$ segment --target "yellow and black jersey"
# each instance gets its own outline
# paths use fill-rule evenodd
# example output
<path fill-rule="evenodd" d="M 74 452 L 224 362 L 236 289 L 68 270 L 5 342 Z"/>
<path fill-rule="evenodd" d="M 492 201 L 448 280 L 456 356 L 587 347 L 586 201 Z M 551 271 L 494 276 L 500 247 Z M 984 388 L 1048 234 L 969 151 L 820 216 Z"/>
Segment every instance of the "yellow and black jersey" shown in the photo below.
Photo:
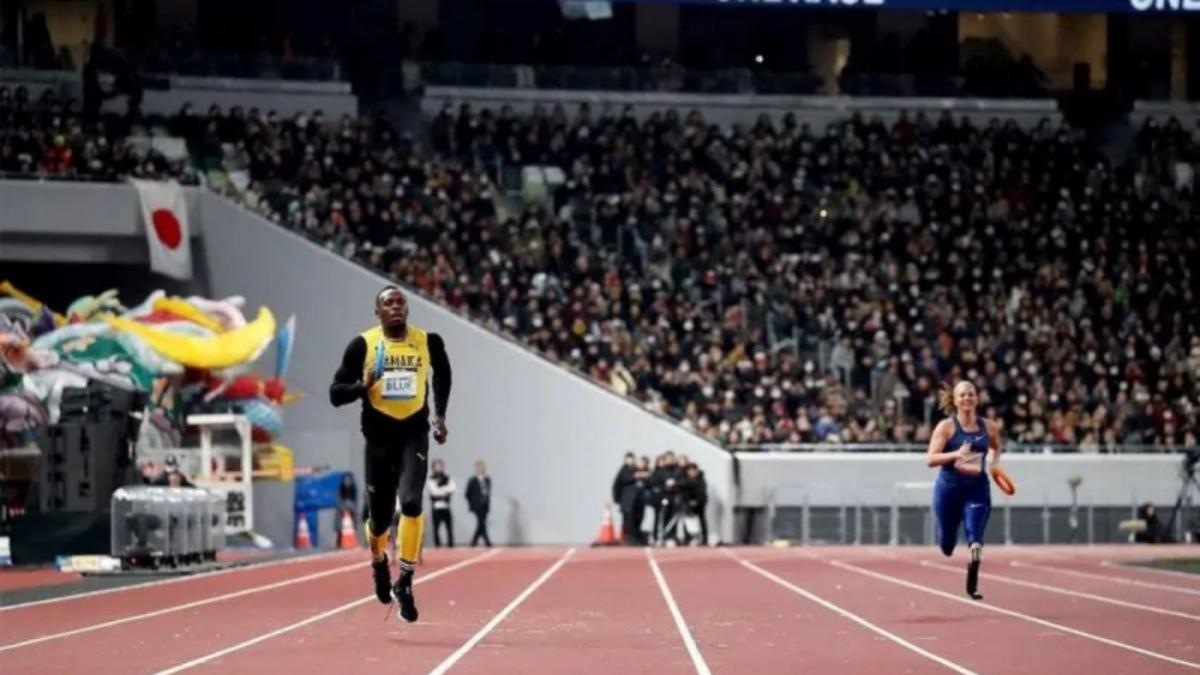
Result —
<path fill-rule="evenodd" d="M 443 340 L 439 335 L 410 326 L 402 339 L 390 339 L 378 326 L 360 333 L 347 347 L 330 389 L 330 402 L 337 407 L 358 400 L 363 400 L 362 429 L 365 436 L 385 443 L 397 433 L 428 433 L 428 393 L 432 371 L 434 408 L 438 416 L 445 416 L 451 385 L 451 371 Z M 374 382 L 369 389 L 363 384 L 370 380 Z"/>

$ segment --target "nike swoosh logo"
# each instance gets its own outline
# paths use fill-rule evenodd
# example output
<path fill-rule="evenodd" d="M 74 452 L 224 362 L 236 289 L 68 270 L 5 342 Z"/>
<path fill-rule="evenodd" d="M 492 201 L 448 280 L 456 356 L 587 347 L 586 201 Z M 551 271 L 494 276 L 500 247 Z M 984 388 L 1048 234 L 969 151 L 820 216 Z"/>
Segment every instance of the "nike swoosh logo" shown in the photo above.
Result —
<path fill-rule="evenodd" d="M 419 454 L 421 453 L 416 453 L 418 458 L 421 460 L 425 460 L 426 459 L 425 455 Z"/>

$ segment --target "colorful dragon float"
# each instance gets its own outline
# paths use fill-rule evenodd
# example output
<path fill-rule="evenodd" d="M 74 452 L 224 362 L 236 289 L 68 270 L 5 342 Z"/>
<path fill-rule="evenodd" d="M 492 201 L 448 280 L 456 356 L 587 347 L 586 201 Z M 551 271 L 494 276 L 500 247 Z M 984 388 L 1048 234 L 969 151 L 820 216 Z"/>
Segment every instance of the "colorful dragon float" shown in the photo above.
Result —
<path fill-rule="evenodd" d="M 291 451 L 278 444 L 283 431 L 282 407 L 296 398 L 286 389 L 285 377 L 295 334 L 295 316 L 278 329 L 271 310 L 262 307 L 250 322 L 243 313 L 243 297 L 219 299 L 170 297 L 158 290 L 134 307 L 124 307 L 114 290 L 80 298 L 59 315 L 5 281 L 0 283 L 0 448 L 30 445 L 39 427 L 57 422 L 64 388 L 84 387 L 95 380 L 120 389 L 145 391 L 149 400 L 138 441 L 138 450 L 179 447 L 185 430 L 183 420 L 191 412 L 220 410 L 241 413 L 250 420 L 257 454 L 290 464 Z M 273 342 L 277 345 L 273 377 L 266 378 L 253 371 L 255 364 Z"/>

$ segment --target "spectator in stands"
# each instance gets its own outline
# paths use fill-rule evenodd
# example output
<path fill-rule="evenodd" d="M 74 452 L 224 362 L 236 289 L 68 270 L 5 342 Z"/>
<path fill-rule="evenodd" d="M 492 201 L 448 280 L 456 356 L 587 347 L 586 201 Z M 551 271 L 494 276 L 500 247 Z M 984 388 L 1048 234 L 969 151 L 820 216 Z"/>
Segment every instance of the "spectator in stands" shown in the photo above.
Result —
<path fill-rule="evenodd" d="M 75 101 L 62 101 L 52 89 L 47 89 L 33 102 L 26 87 L 20 86 L 11 93 L 6 87 L 0 87 L 0 172 L 22 176 L 76 177 L 112 181 L 133 177 L 160 179 L 172 177 L 186 183 L 196 183 L 196 174 L 186 160 L 169 161 L 154 149 L 138 150 L 126 141 L 127 121 L 104 115 L 97 121 L 90 121 L 91 114 L 98 112 L 98 104 L 89 99 L 87 114 L 81 114 Z M 136 134 L 146 133 L 142 127 L 133 127 Z"/>
<path fill-rule="evenodd" d="M 650 199 L 636 218 L 621 198 L 605 197 L 596 202 L 595 221 L 569 223 L 528 212 L 521 217 L 542 233 L 537 257 L 520 256 L 527 247 L 520 238 L 491 248 L 503 262 L 516 297 L 537 296 L 518 309 L 502 299 L 483 314 L 498 317 L 498 328 L 524 336 L 551 358 L 582 366 L 603 381 L 624 382 L 617 372 L 629 370 L 636 387 L 619 387 L 663 411 L 677 414 L 699 431 L 727 442 L 819 440 L 830 442 L 859 441 L 921 441 L 927 436 L 935 383 L 960 370 L 1001 373 L 992 410 L 1005 419 L 1021 416 L 1005 393 L 1032 387 L 1027 365 L 1043 347 L 1025 350 L 1024 363 L 1008 363 L 1009 345 L 1023 344 L 1051 327 L 1037 328 L 1051 314 L 1028 302 L 1031 281 L 1044 290 L 1070 283 L 1066 267 L 1048 268 L 1051 273 L 1019 282 L 1006 299 L 1008 318 L 999 339 L 987 339 L 965 353 L 961 363 L 947 362 L 954 341 L 975 337 L 961 334 L 972 300 L 933 279 L 923 280 L 895 262 L 899 254 L 917 259 L 928 251 L 952 260 L 963 256 L 959 251 L 930 249 L 931 242 L 920 230 L 924 222 L 946 220 L 951 231 L 966 233 L 970 256 L 985 255 L 982 243 L 1003 237 L 1028 251 L 1028 243 L 1047 235 L 1061 241 L 1071 227 L 1079 238 L 1086 231 L 1059 189 L 1044 192 L 1052 211 L 1039 211 L 1019 183 L 1000 191 L 1000 178 L 976 174 L 967 185 L 968 155 L 986 151 L 1010 168 L 1006 180 L 1022 180 L 1015 161 L 1031 167 L 1085 156 L 1088 150 L 1067 130 L 1055 131 L 1045 124 L 1030 132 L 996 124 L 982 129 L 943 118 L 936 125 L 920 116 L 913 125 L 903 118 L 890 131 L 879 122 L 854 119 L 833 128 L 824 140 L 797 126 L 777 132 L 766 120 L 754 129 L 756 143 L 785 141 L 794 145 L 769 161 L 792 161 L 816 188 L 828 192 L 807 215 L 799 209 L 804 190 L 794 193 L 789 210 L 757 210 L 768 204 L 738 199 L 744 183 L 737 164 L 724 187 L 746 215 L 778 217 L 814 228 L 818 241 L 858 218 L 859 227 L 846 229 L 839 256 L 821 255 L 821 248 L 785 257 L 742 258 L 737 267 L 723 271 L 706 260 L 694 242 L 672 256 L 667 246 L 654 243 L 664 203 L 679 203 L 678 183 L 642 180 Z M 870 203 L 871 191 L 861 190 L 855 205 L 825 184 L 846 172 L 829 163 L 846 159 L 832 153 L 835 143 L 856 147 L 869 139 L 883 152 L 904 157 L 914 175 L 929 175 L 922 186 L 938 199 L 919 198 L 912 185 L 900 190 L 863 184 L 876 194 L 877 203 Z M 766 340 L 761 321 L 768 316 L 774 325 L 792 325 L 792 331 L 811 321 L 810 335 L 840 335 L 845 361 L 839 376 L 831 378 L 786 351 L 773 354 L 755 350 L 753 359 L 737 341 L 737 331 L 746 331 L 752 342 Z M 734 349 L 689 338 L 691 354 L 679 352 L 672 372 L 648 359 L 663 350 L 676 352 L 683 336 L 708 333 L 722 324 L 720 342 L 732 342 Z M 802 242 L 785 228 L 763 229 L 750 229 L 735 246 L 743 250 L 756 239 L 769 242 L 770 249 L 788 250 Z M 703 136 L 703 126 L 680 130 L 676 120 L 652 117 L 642 129 L 653 139 L 656 125 L 702 137 L 718 162 L 728 151 L 726 138 Z M 1038 403 L 1039 424 L 1026 426 L 1022 441 L 1051 441 L 1048 391 L 1055 378 L 1045 376 Z M 580 174 L 591 186 L 572 180 L 565 187 L 565 208 L 587 208 L 577 197 L 589 190 L 622 191 L 629 187 L 601 185 L 607 174 Z M 1003 258 L 1007 270 L 988 282 L 972 282 L 993 294 L 1036 269 L 1019 258 Z M 601 282 L 605 270 L 620 312 L 597 316 L 586 306 L 599 300 L 602 286 L 584 291 L 589 284 Z M 958 153 L 919 160 L 906 145 L 952 141 L 966 144 Z M 921 294 L 895 294 L 907 286 L 914 289 L 933 282 L 931 297 L 953 299 L 948 317 L 939 309 L 926 318 L 930 304 Z M 892 293 L 895 309 L 883 312 L 881 300 L 867 301 L 863 292 L 832 285 L 847 282 Z M 691 199 L 690 208 L 711 207 L 707 197 L 721 182 L 695 174 L 691 184 L 708 187 Z M 597 256 L 588 239 L 610 247 L 628 234 L 628 256 Z M 711 314 L 706 301 L 746 303 L 749 298 L 756 320 L 744 315 L 742 306 L 731 306 L 722 317 Z M 1077 411 L 1063 410 L 1064 423 L 1081 419 L 1088 402 L 1076 393 L 1063 395 Z M 485 288 L 492 288 L 494 262 L 475 267 L 468 244 L 465 270 L 477 269 Z M 547 332 L 565 309 L 578 340 Z M 565 260 L 587 265 L 584 277 L 541 253 L 546 250 L 566 252 Z M 434 281 L 430 292 L 473 309 L 469 300 Z M 613 148 L 625 121 L 606 120 L 613 133 L 599 142 L 603 151 Z M 673 295 L 689 313 L 647 311 L 653 302 L 662 306 Z M 674 336 L 644 321 L 648 316 L 674 318 Z M 725 388 L 726 400 L 707 403 L 703 382 Z M 1091 180 L 1099 188 L 1110 171 L 1101 162 Z M 1044 232 L 1031 228 L 1030 215 L 1039 222 L 1058 222 Z M 709 216 L 718 227 L 729 219 L 723 208 Z M 965 193 L 987 197 L 966 211 Z M 1163 227 L 1180 221 L 1180 212 L 1164 213 Z M 749 139 L 733 134 L 732 148 L 747 148 Z M 551 122 L 536 112 L 526 124 L 540 126 Z M 683 292 L 668 293 L 667 279 L 677 279 Z M 559 127 L 579 133 L 586 129 L 583 112 L 575 127 Z M 1072 312 L 1081 312 L 1094 305 L 1076 299 Z M 625 345 L 653 345 L 661 339 L 661 347 L 636 351 Z M 866 239 L 864 233 L 882 227 L 882 237 Z M 590 160 L 582 154 L 575 159 L 576 172 Z M 1084 273 L 1091 262 L 1081 258 L 1073 263 Z M 870 164 L 863 178 L 879 183 Z M 1096 189 L 1084 186 L 1079 195 L 1096 197 Z M 566 125 L 561 112 L 555 111 L 553 124 Z M 617 224 L 623 219 L 639 224 L 631 230 Z M 1080 435 L 1062 425 L 1062 438 Z M 1085 210 L 1095 214 L 1104 204 L 1099 201 Z M 993 345 L 1004 346 L 1004 351 L 978 352 Z M 523 156 L 540 148 L 527 142 Z M 986 239 L 974 239 L 968 222 Z M 882 410 L 882 420 L 862 413 Z M 419 281 L 410 269 L 395 270 Z M 1187 207 L 1175 199 L 1168 210 Z M 554 297 L 571 293 L 558 307 Z M 1012 224 L 1014 203 L 1022 211 Z M 1004 154 L 989 150 L 1001 142 Z M 833 306 L 819 304 L 822 297 L 834 301 Z M 539 281 L 531 287 L 524 286 L 523 279 Z M 696 276 L 697 264 L 709 269 Z M 530 277 L 516 270 L 539 271 Z M 636 282 L 642 269 L 646 283 Z M 783 280 L 773 287 L 765 279 Z M 899 416 L 905 401 L 908 415 Z"/>
<path fill-rule="evenodd" d="M 1200 239 L 1189 225 L 1200 210 L 1195 174 L 1200 142 L 1177 121 L 1145 125 L 1127 160 L 1114 161 L 1091 146 L 1079 131 L 1047 121 L 1025 130 L 1012 123 L 903 114 L 891 124 L 857 115 L 819 130 L 786 118 L 724 128 L 708 124 L 699 112 L 660 111 L 640 120 L 630 113 L 553 107 L 523 115 L 465 108 L 439 116 L 439 155 L 429 158 L 381 119 L 212 114 L 188 141 L 221 165 L 227 143 L 236 165 L 249 167 L 249 186 L 239 195 L 248 206 L 360 263 L 373 265 L 494 330 L 516 337 L 552 361 L 576 369 L 721 444 L 789 442 L 922 442 L 928 439 L 937 383 L 962 377 L 983 382 L 980 404 L 1004 422 L 1012 440 L 1029 443 L 1147 443 L 1178 444 L 1200 429 L 1200 369 L 1188 359 L 1200 346 L 1193 265 Z M 76 115 L 58 101 L 0 94 L 0 168 L 36 175 L 56 135 L 65 136 L 78 175 L 109 178 L 171 174 L 180 168 L 134 156 L 108 128 L 75 130 Z M 552 200 L 509 211 L 498 187 L 510 166 L 553 164 L 566 175 Z"/>

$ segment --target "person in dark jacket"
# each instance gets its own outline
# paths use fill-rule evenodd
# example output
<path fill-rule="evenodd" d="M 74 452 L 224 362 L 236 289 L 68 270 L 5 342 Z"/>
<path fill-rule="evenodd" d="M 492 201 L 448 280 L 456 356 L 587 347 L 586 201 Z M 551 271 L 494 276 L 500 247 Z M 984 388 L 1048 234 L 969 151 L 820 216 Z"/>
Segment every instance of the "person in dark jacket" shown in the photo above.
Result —
<path fill-rule="evenodd" d="M 487 474 L 486 463 L 482 460 L 477 460 L 475 464 L 476 473 L 469 479 L 466 492 L 466 498 L 470 509 L 477 519 L 477 526 L 470 545 L 476 546 L 481 540 L 487 548 L 492 545 L 487 529 L 487 519 L 490 508 L 490 501 L 492 486 L 491 478 Z"/>
<path fill-rule="evenodd" d="M 650 501 L 650 478 L 652 474 L 650 457 L 643 456 L 636 461 L 634 476 L 636 481 L 635 488 L 635 499 L 633 511 L 633 526 L 638 544 L 643 546 L 648 543 L 645 531 L 642 530 L 646 509 Z"/>
<path fill-rule="evenodd" d="M 622 515 L 622 541 L 628 544 L 636 543 L 638 537 L 638 528 L 640 524 L 640 520 L 635 521 L 634 507 L 637 500 L 638 485 L 635 477 L 636 467 L 636 458 L 633 452 L 627 452 L 624 456 L 623 463 L 614 480 L 612 488 L 612 502 L 619 507 Z"/>
<path fill-rule="evenodd" d="M 706 513 L 707 503 L 707 484 L 703 473 L 695 463 L 688 463 L 684 471 L 684 476 L 681 487 L 682 507 L 685 513 L 698 519 L 700 528 L 700 545 L 707 545 L 709 539 Z M 685 526 L 684 531 L 690 540 L 690 534 Z"/>
<path fill-rule="evenodd" d="M 655 509 L 655 521 L 654 532 L 655 542 L 660 545 L 671 539 L 678 541 L 676 535 L 678 524 L 676 518 L 682 473 L 677 464 L 674 452 L 668 451 L 659 457 L 654 471 L 648 479 L 651 503 Z"/>

